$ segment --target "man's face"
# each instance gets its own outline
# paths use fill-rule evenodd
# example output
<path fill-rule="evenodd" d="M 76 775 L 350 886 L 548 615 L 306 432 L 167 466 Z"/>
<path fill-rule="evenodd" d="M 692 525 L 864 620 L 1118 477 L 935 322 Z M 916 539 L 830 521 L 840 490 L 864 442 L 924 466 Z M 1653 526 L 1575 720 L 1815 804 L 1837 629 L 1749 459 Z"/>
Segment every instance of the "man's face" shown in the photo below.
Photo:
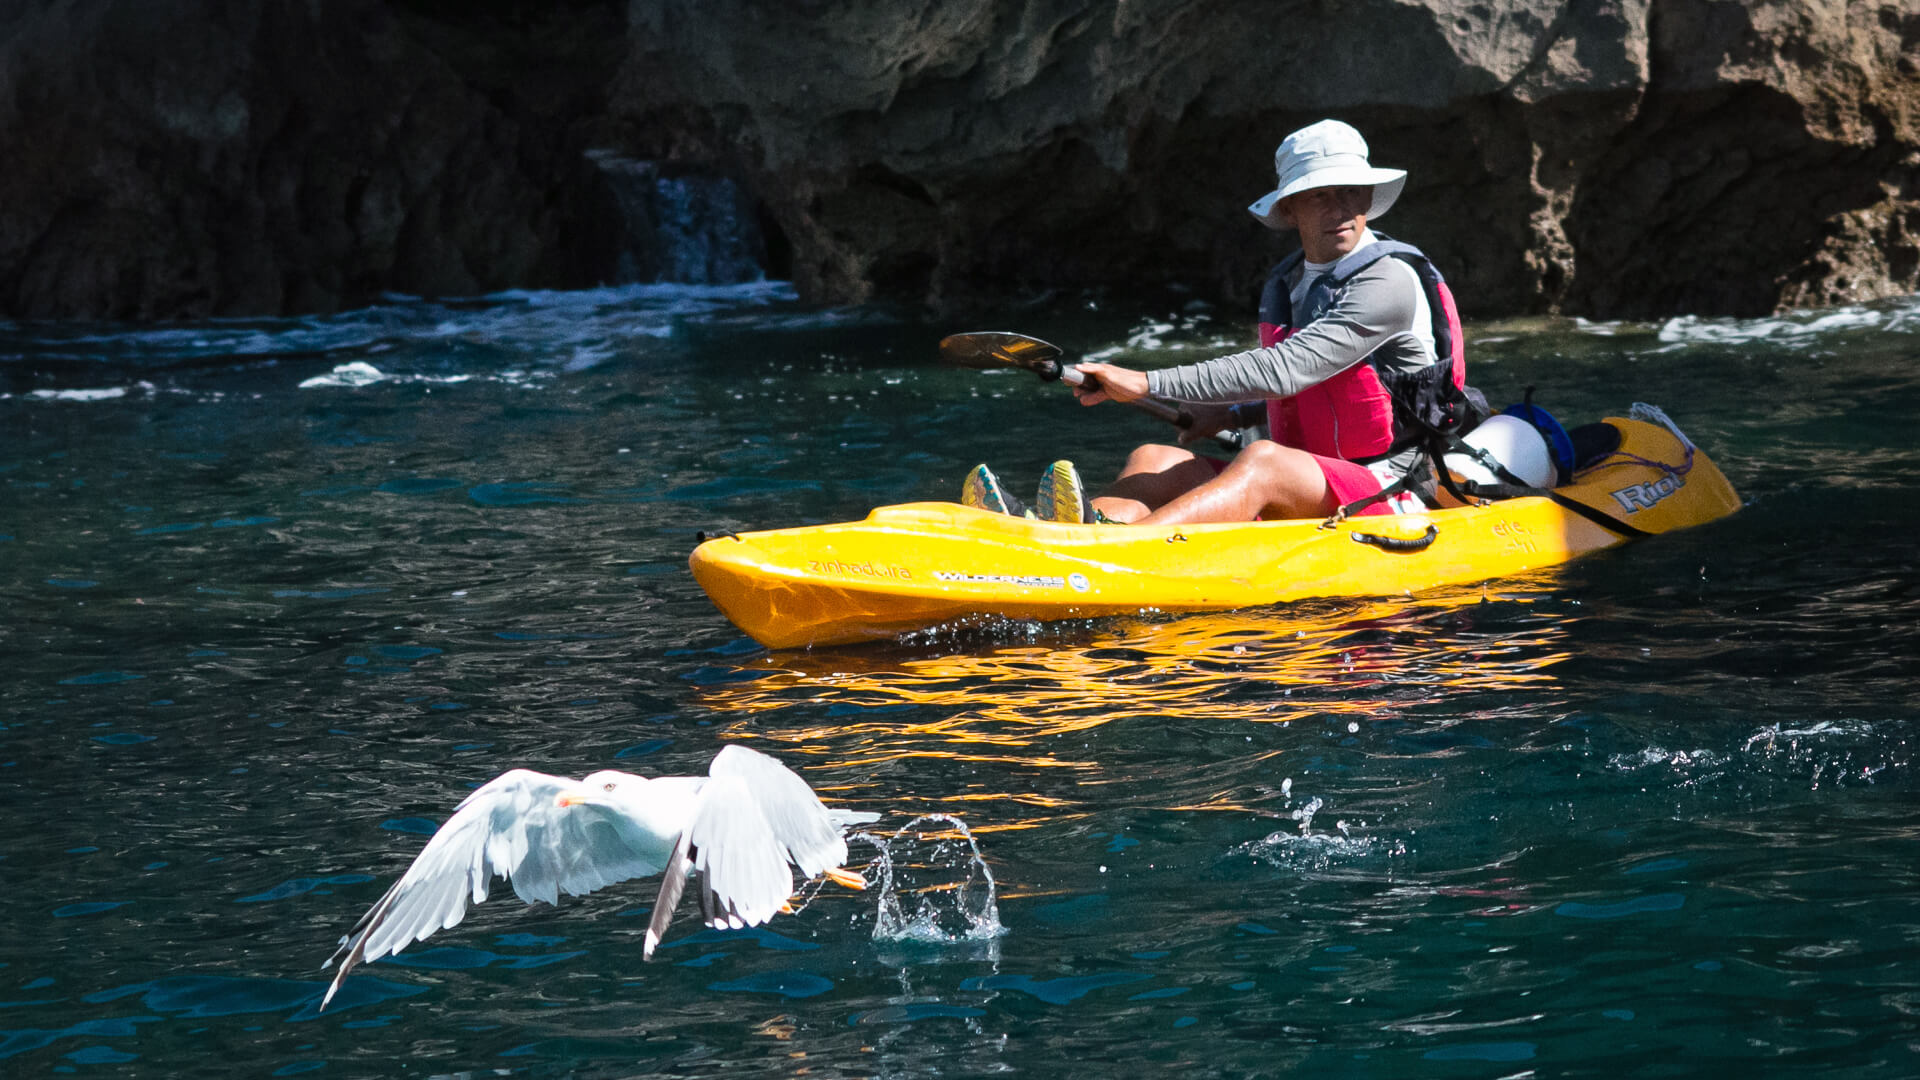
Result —
<path fill-rule="evenodd" d="M 1282 200 L 1277 207 L 1282 218 L 1298 230 L 1307 261 L 1317 263 L 1332 262 L 1352 251 L 1365 227 L 1366 213 L 1372 203 L 1372 188 L 1368 186 L 1341 186 L 1310 189 Z"/>

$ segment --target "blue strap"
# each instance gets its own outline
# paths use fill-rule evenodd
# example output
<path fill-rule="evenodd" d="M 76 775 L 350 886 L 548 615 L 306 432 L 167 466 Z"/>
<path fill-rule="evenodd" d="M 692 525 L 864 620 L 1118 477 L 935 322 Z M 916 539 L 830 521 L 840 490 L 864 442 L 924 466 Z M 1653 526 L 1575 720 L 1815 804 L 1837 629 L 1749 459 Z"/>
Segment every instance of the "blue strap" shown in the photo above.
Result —
<path fill-rule="evenodd" d="M 1334 274 L 1329 272 L 1317 275 L 1309 284 L 1302 301 L 1300 326 L 1306 326 L 1323 315 L 1332 307 L 1335 278 Z"/>

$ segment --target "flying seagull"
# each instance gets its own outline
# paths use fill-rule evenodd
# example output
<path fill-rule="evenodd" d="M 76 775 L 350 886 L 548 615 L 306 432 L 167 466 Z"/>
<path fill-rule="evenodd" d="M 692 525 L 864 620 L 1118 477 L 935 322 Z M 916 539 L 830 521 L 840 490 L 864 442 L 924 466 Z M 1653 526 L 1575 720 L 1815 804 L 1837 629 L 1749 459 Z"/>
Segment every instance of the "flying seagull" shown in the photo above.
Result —
<path fill-rule="evenodd" d="M 735 929 L 759 925 L 786 911 L 795 887 L 789 865 L 855 889 L 866 887 L 860 874 L 841 868 L 849 855 L 842 829 L 879 815 L 826 808 L 804 780 L 772 757 L 733 743 L 715 755 L 706 777 L 644 777 L 607 769 L 576 780 L 523 769 L 511 770 L 473 791 L 433 837 L 401 878 L 352 928 L 325 966 L 340 964 L 320 1006 L 323 1011 L 354 966 L 392 954 L 462 921 L 468 904 L 486 900 L 493 877 L 506 876 L 521 901 L 557 904 L 558 894 L 585 895 L 608 885 L 665 871 L 643 945 L 643 960 L 652 956 L 690 877 L 698 870 L 704 919 L 710 927 Z"/>

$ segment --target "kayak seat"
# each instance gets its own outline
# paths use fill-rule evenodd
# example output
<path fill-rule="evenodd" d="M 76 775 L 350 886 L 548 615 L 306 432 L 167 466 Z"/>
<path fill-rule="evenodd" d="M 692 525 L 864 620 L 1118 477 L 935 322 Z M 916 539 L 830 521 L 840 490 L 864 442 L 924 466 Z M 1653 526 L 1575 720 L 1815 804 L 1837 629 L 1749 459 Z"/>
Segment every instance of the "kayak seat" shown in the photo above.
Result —
<path fill-rule="evenodd" d="M 1573 448 L 1573 471 L 1578 472 L 1590 467 L 1619 448 L 1623 438 L 1621 431 L 1610 423 L 1596 422 L 1575 427 L 1569 433 Z"/>

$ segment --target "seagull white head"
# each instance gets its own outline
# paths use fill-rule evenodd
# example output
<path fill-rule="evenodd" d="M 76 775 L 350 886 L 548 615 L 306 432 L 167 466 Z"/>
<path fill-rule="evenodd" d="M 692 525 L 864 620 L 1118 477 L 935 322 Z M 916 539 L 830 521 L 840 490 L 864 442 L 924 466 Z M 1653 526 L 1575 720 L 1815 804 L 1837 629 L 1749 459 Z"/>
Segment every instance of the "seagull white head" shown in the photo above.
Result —
<path fill-rule="evenodd" d="M 564 790 L 556 797 L 555 806 L 563 808 L 591 802 L 610 802 L 633 797 L 648 783 L 647 778 L 613 770 L 603 770 L 586 776 L 572 789 Z"/>

